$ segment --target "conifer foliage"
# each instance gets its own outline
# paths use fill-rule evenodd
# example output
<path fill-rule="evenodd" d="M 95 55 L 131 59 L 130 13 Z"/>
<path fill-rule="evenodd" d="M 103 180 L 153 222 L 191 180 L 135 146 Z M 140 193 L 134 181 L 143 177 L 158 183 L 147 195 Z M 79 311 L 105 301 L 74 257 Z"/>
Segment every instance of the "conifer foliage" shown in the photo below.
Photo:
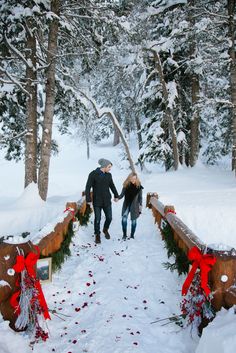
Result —
<path fill-rule="evenodd" d="M 51 152 L 57 152 L 57 143 L 51 139 L 53 129 L 59 126 L 61 133 L 76 133 L 79 139 L 86 141 L 88 159 L 91 152 L 90 145 L 113 134 L 115 146 L 120 140 L 120 133 L 114 123 L 106 116 L 98 121 L 95 106 L 108 109 L 116 118 L 126 138 L 133 134 L 136 138 L 139 151 L 137 160 L 142 168 L 145 162 L 164 164 L 166 170 L 172 168 L 177 169 L 182 164 L 193 167 L 199 158 L 205 163 L 214 164 L 223 158 L 232 156 L 232 169 L 235 169 L 236 124 L 235 109 L 235 0 L 198 1 L 194 0 L 84 0 L 80 1 L 42 0 L 0 0 L 0 97 L 0 148 L 4 149 L 6 159 L 25 159 L 25 187 L 32 181 L 38 182 L 41 198 L 46 199 Z"/>

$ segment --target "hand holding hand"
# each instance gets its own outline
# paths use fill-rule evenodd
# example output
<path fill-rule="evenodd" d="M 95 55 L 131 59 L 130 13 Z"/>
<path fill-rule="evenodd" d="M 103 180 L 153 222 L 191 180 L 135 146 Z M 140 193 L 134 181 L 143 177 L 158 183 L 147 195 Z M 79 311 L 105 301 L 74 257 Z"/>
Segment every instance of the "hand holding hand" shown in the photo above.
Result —
<path fill-rule="evenodd" d="M 114 201 L 117 202 L 120 200 L 118 198 L 114 198 Z"/>

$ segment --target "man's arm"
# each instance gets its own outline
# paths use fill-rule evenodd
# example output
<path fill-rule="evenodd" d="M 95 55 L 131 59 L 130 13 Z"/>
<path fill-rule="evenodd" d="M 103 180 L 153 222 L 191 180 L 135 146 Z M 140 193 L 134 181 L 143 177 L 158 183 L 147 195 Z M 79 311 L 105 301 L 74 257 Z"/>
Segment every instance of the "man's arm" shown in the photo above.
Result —
<path fill-rule="evenodd" d="M 116 188 L 113 182 L 112 176 L 111 175 L 110 184 L 109 186 L 113 193 L 115 198 L 118 199 L 119 196 Z"/>
<path fill-rule="evenodd" d="M 93 185 L 94 180 L 93 179 L 93 172 L 91 172 L 88 177 L 88 179 L 86 185 L 85 191 L 86 199 L 86 203 L 91 203 L 91 198 L 90 191 Z"/>

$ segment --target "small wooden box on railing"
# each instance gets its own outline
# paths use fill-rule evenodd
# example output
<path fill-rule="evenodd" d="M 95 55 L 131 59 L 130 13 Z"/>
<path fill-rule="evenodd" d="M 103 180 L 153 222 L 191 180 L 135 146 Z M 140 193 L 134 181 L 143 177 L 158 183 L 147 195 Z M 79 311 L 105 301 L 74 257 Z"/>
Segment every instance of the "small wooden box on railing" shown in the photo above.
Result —
<path fill-rule="evenodd" d="M 167 220 L 173 232 L 175 241 L 182 250 L 187 254 L 192 247 L 197 246 L 202 253 L 209 253 L 214 255 L 217 259 L 217 260 L 209 274 L 209 283 L 214 297 L 212 301 L 213 306 L 217 311 L 221 309 L 221 307 L 229 308 L 236 304 L 236 251 L 233 247 L 230 251 L 221 251 L 213 249 L 207 246 L 180 220 L 174 212 L 175 212 L 174 206 L 165 206 L 159 201 L 157 193 L 147 193 L 146 207 L 151 208 L 155 220 L 161 231 L 161 225 L 162 219 Z"/>

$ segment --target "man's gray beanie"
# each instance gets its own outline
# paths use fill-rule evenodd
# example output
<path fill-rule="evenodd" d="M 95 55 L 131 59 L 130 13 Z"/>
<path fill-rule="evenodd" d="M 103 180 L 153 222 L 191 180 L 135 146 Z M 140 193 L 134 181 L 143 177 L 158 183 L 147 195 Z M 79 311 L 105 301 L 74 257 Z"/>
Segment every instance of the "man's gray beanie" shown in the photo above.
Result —
<path fill-rule="evenodd" d="M 102 168 L 106 168 L 109 164 L 113 165 L 112 164 L 109 160 L 101 158 L 102 159 L 99 159 L 98 163 L 101 167 Z"/>

